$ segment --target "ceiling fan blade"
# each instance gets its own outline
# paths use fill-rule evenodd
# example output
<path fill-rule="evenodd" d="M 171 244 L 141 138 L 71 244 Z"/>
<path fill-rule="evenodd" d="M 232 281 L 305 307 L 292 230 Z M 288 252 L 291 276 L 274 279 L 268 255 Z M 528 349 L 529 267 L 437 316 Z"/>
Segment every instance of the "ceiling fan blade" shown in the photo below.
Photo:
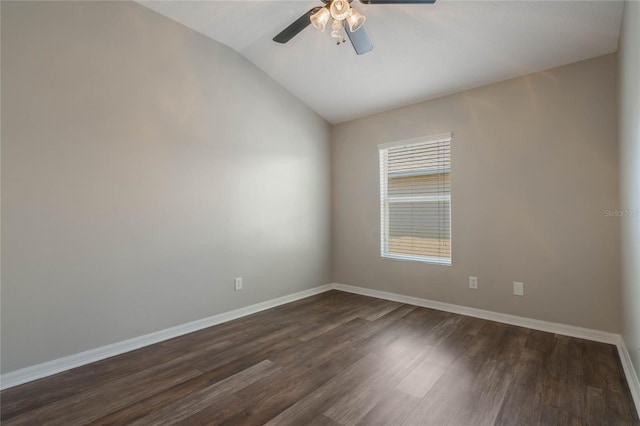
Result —
<path fill-rule="evenodd" d="M 360 0 L 361 3 L 370 5 L 387 4 L 433 4 L 437 0 Z"/>
<path fill-rule="evenodd" d="M 311 23 L 310 20 L 311 15 L 315 13 L 319 8 L 317 7 L 310 10 L 303 15 L 291 24 L 281 32 L 273 38 L 273 41 L 280 43 L 286 43 L 303 30 Z"/>
<path fill-rule="evenodd" d="M 345 20 L 344 25 L 345 31 L 355 50 L 358 56 L 366 53 L 372 50 L 373 46 L 371 42 L 364 26 L 360 27 L 357 31 L 353 32 L 350 31 L 349 26 Z"/>

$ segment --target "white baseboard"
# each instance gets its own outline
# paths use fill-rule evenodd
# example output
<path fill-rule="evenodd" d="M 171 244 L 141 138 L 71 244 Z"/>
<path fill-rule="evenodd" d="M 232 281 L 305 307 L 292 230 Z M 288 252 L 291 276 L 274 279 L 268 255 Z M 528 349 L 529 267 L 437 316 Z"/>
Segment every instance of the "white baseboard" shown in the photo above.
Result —
<path fill-rule="evenodd" d="M 0 375 L 0 390 L 6 389 L 35 380 L 53 375 L 67 370 L 131 351 L 146 346 L 226 322 L 327 291 L 332 289 L 332 285 L 328 284 L 255 304 L 209 317 L 126 340 L 57 359 Z"/>
<path fill-rule="evenodd" d="M 618 351 L 625 374 L 636 408 L 637 413 L 640 417 L 640 380 L 631 360 L 626 344 L 622 338 L 621 338 L 618 345 Z"/>
<path fill-rule="evenodd" d="M 618 334 L 539 320 L 463 306 L 403 295 L 365 288 L 334 283 L 332 288 L 347 292 L 389 300 L 468 316 L 514 325 L 547 332 L 599 342 L 614 344 L 618 344 L 621 338 Z"/>

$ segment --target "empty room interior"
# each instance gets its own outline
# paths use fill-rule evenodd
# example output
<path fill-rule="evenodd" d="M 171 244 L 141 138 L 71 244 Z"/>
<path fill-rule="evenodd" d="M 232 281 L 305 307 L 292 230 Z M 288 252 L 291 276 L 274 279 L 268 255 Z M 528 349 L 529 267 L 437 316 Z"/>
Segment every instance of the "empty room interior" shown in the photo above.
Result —
<path fill-rule="evenodd" d="M 3 425 L 468 425 L 640 425 L 640 1 L 263 0 L 257 1 L 9 1 L 0 1 L 1 221 L 0 420 Z"/>

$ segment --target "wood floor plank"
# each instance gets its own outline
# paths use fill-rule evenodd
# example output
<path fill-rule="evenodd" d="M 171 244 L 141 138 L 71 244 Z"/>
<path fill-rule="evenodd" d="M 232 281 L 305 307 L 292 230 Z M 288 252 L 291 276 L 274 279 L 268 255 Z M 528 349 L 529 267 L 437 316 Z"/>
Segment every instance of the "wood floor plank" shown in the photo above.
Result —
<path fill-rule="evenodd" d="M 445 344 L 447 338 L 456 332 L 458 336 L 466 335 L 468 339 L 474 334 L 468 334 L 467 324 L 468 320 L 460 325 L 461 318 L 450 318 L 442 322 L 427 334 L 427 338 L 421 343 L 432 348 L 424 359 L 407 375 L 403 381 L 398 384 L 397 389 L 408 394 L 422 399 L 430 390 L 433 386 L 445 373 L 450 366 L 462 353 L 461 348 L 456 351 Z M 471 333 L 477 333 L 477 330 L 473 329 Z M 455 319 L 455 323 L 451 320 Z"/>
<path fill-rule="evenodd" d="M 340 312 L 331 311 L 327 311 L 327 315 L 320 318 L 316 321 L 314 321 L 313 326 L 298 335 L 298 338 L 302 341 L 306 342 L 333 330 L 353 320 L 358 317 L 358 313 L 350 310 L 338 311 Z"/>
<path fill-rule="evenodd" d="M 73 369 L 50 377 L 21 385 L 2 393 L 1 410 L 0 418 L 4 421 L 21 414 L 92 389 L 113 380 L 133 374 L 149 365 L 160 364 L 180 356 L 183 352 L 159 345 L 153 345 L 147 347 Z"/>
<path fill-rule="evenodd" d="M 506 363 L 502 363 L 495 360 L 490 359 L 483 366 L 475 377 L 471 380 L 465 393 L 460 395 L 458 401 L 459 401 L 458 408 L 448 420 L 448 424 L 452 426 L 459 425 L 493 425 L 498 415 L 499 411 L 513 378 Z"/>
<path fill-rule="evenodd" d="M 428 358 L 422 361 L 397 387 L 397 389 L 405 394 L 413 396 L 419 399 L 423 398 L 437 381 L 444 375 L 449 366 L 446 364 L 441 364 Z"/>
<path fill-rule="evenodd" d="M 448 420 L 450 425 L 464 424 L 485 425 L 494 424 L 508 389 L 514 380 L 513 368 L 509 361 L 514 359 L 513 353 L 519 353 L 525 344 L 524 333 L 522 329 L 501 324 L 486 322 L 483 327 L 475 336 L 465 352 L 450 368 L 446 373 L 467 377 L 468 383 L 467 389 L 458 396 L 458 408 Z M 506 351 L 507 347 L 514 352 Z"/>
<path fill-rule="evenodd" d="M 261 312 L 7 390 L 0 393 L 2 425 L 154 425 L 158 424 L 205 425 L 315 425 L 324 426 L 369 425 L 592 425 L 640 425 L 615 346 L 607 345 L 339 291 L 331 291 Z"/>
<path fill-rule="evenodd" d="M 244 424 L 263 424 L 294 404 L 300 399 L 308 395 L 360 359 L 363 355 L 357 344 L 401 319 L 416 308 L 402 305 L 400 308 L 388 313 L 374 321 L 356 319 L 346 324 L 340 331 L 328 333 L 306 343 L 301 350 L 285 351 L 283 357 L 272 357 L 271 360 L 284 366 L 288 366 L 288 374 L 283 375 L 278 381 L 261 381 L 238 393 L 242 400 L 250 396 L 260 402 L 260 407 L 248 406 L 240 417 L 227 420 L 231 424 L 238 422 Z"/>
<path fill-rule="evenodd" d="M 409 313 L 416 308 L 405 305 L 374 321 L 368 321 L 363 319 L 357 318 L 344 324 L 338 329 L 332 330 L 297 347 L 288 349 L 269 358 L 282 366 L 291 365 L 296 365 L 300 358 L 304 359 L 310 365 L 313 363 L 318 364 L 322 363 L 333 356 L 334 352 L 340 351 L 344 348 L 358 343 L 364 340 L 368 337 L 378 332 Z"/>
<path fill-rule="evenodd" d="M 539 411 L 539 424 L 545 426 L 555 426 L 559 425 L 576 426 L 591 426 L 587 423 L 586 423 L 582 416 L 576 416 L 552 406 L 544 405 Z M 517 423 L 525 425 L 526 423 Z"/>
<path fill-rule="evenodd" d="M 366 309 L 359 313 L 359 317 L 365 319 L 372 321 L 378 319 L 401 306 L 402 304 L 398 302 L 382 300 L 378 299 L 378 303 L 373 304 Z"/>
<path fill-rule="evenodd" d="M 242 411 L 229 418 L 224 419 L 221 424 L 261 425 L 266 423 L 312 392 L 337 375 L 361 358 L 361 354 L 350 348 L 346 348 L 337 353 L 335 358 L 331 358 L 318 366 L 296 369 L 288 369 L 286 373 L 273 380 L 260 381 L 235 394 L 243 401 Z"/>
<path fill-rule="evenodd" d="M 333 377 L 315 390 L 291 406 L 269 421 L 266 425 L 273 426 L 277 425 L 282 426 L 286 425 L 293 426 L 310 423 L 315 417 L 324 416 L 323 412 L 336 402 L 343 396 L 348 393 L 358 385 L 371 376 L 372 372 L 375 372 L 383 361 L 383 356 L 373 353 L 360 358 L 350 366 L 344 369 L 343 373 Z"/>
<path fill-rule="evenodd" d="M 629 393 L 620 393 L 607 390 L 603 390 L 604 395 L 606 415 L 608 419 L 608 424 L 616 425 L 617 424 L 629 424 L 640 425 L 640 421 L 637 412 L 632 405 L 629 404 L 626 396 Z"/>
<path fill-rule="evenodd" d="M 59 425 L 64 426 L 85 424 L 95 419 L 129 405 L 165 389 L 188 380 L 201 374 L 190 366 L 181 358 L 172 361 L 108 383 L 98 387 L 11 418 L 2 423 L 6 425 Z"/>
<path fill-rule="evenodd" d="M 216 369 L 206 372 L 191 379 L 155 394 L 136 403 L 97 419 L 91 423 L 93 426 L 118 425 L 129 424 L 141 418 L 149 415 L 177 401 L 214 384 L 224 380 L 250 367 L 256 363 L 255 359 L 260 357 L 244 357 L 235 360 Z"/>
<path fill-rule="evenodd" d="M 604 391 L 587 385 L 586 404 L 586 410 L 584 418 L 587 424 L 597 424 L 599 425 L 610 424 L 605 407 Z"/>
<path fill-rule="evenodd" d="M 138 420 L 132 423 L 133 426 L 151 426 L 160 424 L 171 425 L 191 416 L 196 413 L 212 405 L 216 400 L 238 391 L 261 379 L 268 377 L 277 372 L 281 369 L 271 362 L 266 360 L 218 382 L 210 386 L 193 393 Z M 226 404 L 228 401 L 222 401 Z"/>
<path fill-rule="evenodd" d="M 531 330 L 528 335 L 525 345 L 520 354 L 520 362 L 511 370 L 515 377 L 508 390 L 495 422 L 496 425 L 528 424 L 539 424 L 542 419 L 542 415 L 546 406 L 544 402 L 545 396 L 551 385 L 550 377 L 547 367 L 551 361 L 551 355 L 557 342 L 554 334 Z"/>
<path fill-rule="evenodd" d="M 551 358 L 551 362 L 546 366 L 548 374 L 548 385 L 545 394 L 544 403 L 557 408 L 563 412 L 568 413 L 574 412 L 582 417 L 586 412 L 586 399 L 585 362 L 581 348 L 581 343 L 578 339 L 574 339 L 563 336 L 556 336 L 556 343 Z M 571 391 L 574 389 L 583 389 L 583 392 L 579 392 Z"/>
<path fill-rule="evenodd" d="M 316 416 L 307 423 L 304 424 L 307 426 L 340 426 L 339 424 L 334 421 L 323 415 L 318 415 L 320 416 Z"/>
<path fill-rule="evenodd" d="M 324 415 L 345 426 L 351 426 L 356 424 L 389 392 L 421 361 L 430 348 L 426 347 L 415 347 L 392 359 L 385 357 L 381 357 L 382 361 L 365 379 L 361 381 L 349 392 L 344 395 L 325 411 Z"/>
<path fill-rule="evenodd" d="M 278 333 L 269 334 L 259 339 L 256 339 L 222 351 L 215 350 L 205 350 L 191 354 L 191 361 L 192 366 L 202 372 L 210 371 L 232 362 L 240 357 L 249 356 L 256 362 L 263 360 L 270 354 L 291 348 L 296 347 L 301 343 L 299 339 L 287 337 Z"/>
<path fill-rule="evenodd" d="M 479 328 L 473 328 L 474 335 L 466 332 L 467 325 L 472 319 L 466 317 L 457 323 L 453 330 L 429 357 L 434 363 L 446 366 L 445 371 L 423 396 L 419 405 L 412 411 L 403 424 L 411 425 L 420 424 L 446 425 L 453 417 L 472 397 L 474 379 L 480 374 L 481 370 L 478 366 L 487 362 L 478 362 L 479 347 L 483 347 L 485 342 Z M 484 352 L 491 352 L 495 347 L 486 346 Z M 481 324 L 486 327 L 487 322 Z M 497 325 L 498 330 L 502 325 Z M 468 350 L 469 354 L 465 355 Z"/>
<path fill-rule="evenodd" d="M 228 341 L 235 345 L 243 344 L 272 333 L 282 333 L 284 328 L 304 327 L 311 324 L 317 326 L 322 323 L 322 315 L 344 309 L 341 303 L 335 300 L 336 295 L 329 292 L 300 300 L 265 311 L 260 312 L 232 321 L 182 336 L 163 342 L 163 346 L 173 346 L 189 352 L 198 351 L 202 349 L 208 349 L 222 340 Z"/>
<path fill-rule="evenodd" d="M 347 369 L 343 373 L 330 380 L 315 391 L 303 398 L 276 417 L 268 424 L 294 425 L 305 424 L 311 421 L 313 417 L 325 412 L 343 396 L 371 375 L 371 371 L 377 371 L 384 362 L 389 363 L 389 358 L 397 355 L 397 342 L 409 338 L 415 338 L 427 333 L 445 318 L 450 318 L 444 313 L 426 309 L 415 309 L 352 347 L 364 358 Z"/>
<path fill-rule="evenodd" d="M 178 425 L 189 426 L 211 425 L 215 425 L 234 424 L 232 423 L 225 423 L 226 419 L 231 419 L 235 418 L 243 412 L 244 408 L 244 402 L 234 394 L 225 394 L 222 400 L 216 400 L 210 405 L 183 420 L 182 420 L 174 424 Z"/>
<path fill-rule="evenodd" d="M 374 406 L 358 423 L 359 426 L 371 426 L 394 425 L 398 425 L 403 423 L 407 417 L 415 408 L 420 402 L 420 398 L 414 397 L 396 389 L 392 389 L 378 400 Z"/>

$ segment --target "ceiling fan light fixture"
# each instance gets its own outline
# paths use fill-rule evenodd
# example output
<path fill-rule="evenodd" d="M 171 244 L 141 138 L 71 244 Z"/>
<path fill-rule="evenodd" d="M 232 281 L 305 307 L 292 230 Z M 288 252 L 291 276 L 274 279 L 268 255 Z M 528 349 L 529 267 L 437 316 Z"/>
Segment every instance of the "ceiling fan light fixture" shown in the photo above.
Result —
<path fill-rule="evenodd" d="M 361 28 L 364 23 L 366 18 L 353 8 L 351 7 L 347 18 L 347 22 L 349 26 L 350 32 L 354 32 Z"/>
<path fill-rule="evenodd" d="M 341 21 L 346 19 L 349 15 L 351 9 L 348 0 L 333 0 L 330 5 L 329 9 L 332 17 L 335 20 Z"/>
<path fill-rule="evenodd" d="M 331 14 L 326 7 L 322 7 L 315 13 L 309 18 L 313 27 L 323 32 L 331 16 Z"/>

